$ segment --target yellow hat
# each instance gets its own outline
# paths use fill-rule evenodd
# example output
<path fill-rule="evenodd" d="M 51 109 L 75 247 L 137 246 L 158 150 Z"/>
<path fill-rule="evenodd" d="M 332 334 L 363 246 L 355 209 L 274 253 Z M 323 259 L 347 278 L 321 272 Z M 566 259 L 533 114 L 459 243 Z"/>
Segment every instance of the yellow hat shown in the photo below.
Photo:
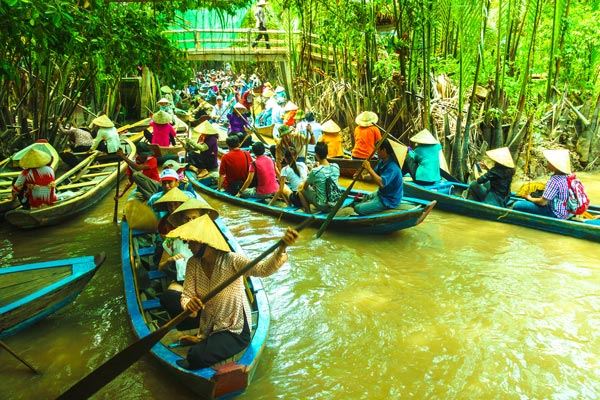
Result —
<path fill-rule="evenodd" d="M 399 166 L 402 167 L 404 163 L 408 151 L 408 147 L 404 145 L 393 140 L 387 139 L 391 146 L 394 153 L 395 157 L 398 162 Z"/>
<path fill-rule="evenodd" d="M 329 120 L 322 124 L 322 132 L 325 133 L 338 133 L 342 130 L 341 129 L 334 121 L 330 120 Z"/>
<path fill-rule="evenodd" d="M 355 120 L 356 124 L 363 127 L 367 127 L 372 125 L 378 122 L 378 117 L 376 113 L 369 111 L 364 111 L 357 116 Z"/>
<path fill-rule="evenodd" d="M 175 225 L 174 221 L 172 217 L 177 214 L 183 212 L 187 210 L 198 210 L 203 211 L 210 216 L 213 220 L 219 217 L 219 213 L 208 203 L 204 200 L 200 198 L 196 199 L 190 198 L 182 204 L 175 210 L 169 215 L 168 219 L 171 224 Z"/>
<path fill-rule="evenodd" d="M 170 114 L 162 110 L 161 110 L 153 114 L 152 120 L 156 123 L 159 124 L 167 124 L 171 122 L 173 118 Z"/>
<path fill-rule="evenodd" d="M 429 130 L 425 129 L 424 129 L 418 133 L 410 138 L 410 140 L 416 143 L 423 144 L 435 144 L 439 143 L 438 141 L 432 134 Z"/>
<path fill-rule="evenodd" d="M 269 88 L 265 88 L 262 93 L 262 96 L 268 98 L 269 98 L 275 95 L 274 94 L 273 90 Z"/>
<path fill-rule="evenodd" d="M 107 115 L 103 115 L 98 117 L 93 120 L 90 126 L 91 128 L 94 124 L 95 125 L 102 128 L 110 128 L 114 127 L 114 123 L 111 121 Z"/>
<path fill-rule="evenodd" d="M 23 169 L 33 168 L 37 168 L 42 167 L 50 163 L 52 159 L 51 155 L 38 149 L 32 148 L 20 159 L 19 164 Z"/>
<path fill-rule="evenodd" d="M 499 148 L 487 151 L 486 153 L 489 158 L 495 162 L 509 168 L 515 168 L 514 162 L 508 147 Z"/>
<path fill-rule="evenodd" d="M 179 202 L 183 203 L 187 201 L 191 197 L 187 196 L 183 191 L 176 187 L 170 190 L 161 197 L 155 202 L 153 206 L 157 209 L 164 207 L 166 203 L 173 202 Z"/>
<path fill-rule="evenodd" d="M 207 214 L 188 222 L 185 224 L 170 231 L 166 236 L 169 238 L 179 238 L 185 241 L 192 241 L 205 244 L 215 249 L 230 253 L 231 249 L 224 237 L 222 233 L 211 218 Z"/>
<path fill-rule="evenodd" d="M 193 132 L 198 133 L 196 134 L 211 135 L 218 135 L 219 131 L 213 126 L 214 125 L 207 120 L 193 128 Z"/>
<path fill-rule="evenodd" d="M 569 154 L 569 151 L 565 149 L 557 149 L 555 150 L 543 150 L 543 155 L 551 165 L 559 171 L 565 174 L 570 174 L 572 173 Z"/>
<path fill-rule="evenodd" d="M 147 232 L 155 232 L 158 228 L 158 219 L 156 215 L 148 205 L 138 200 L 128 200 L 125 206 L 124 215 L 131 229 L 135 229 Z"/>

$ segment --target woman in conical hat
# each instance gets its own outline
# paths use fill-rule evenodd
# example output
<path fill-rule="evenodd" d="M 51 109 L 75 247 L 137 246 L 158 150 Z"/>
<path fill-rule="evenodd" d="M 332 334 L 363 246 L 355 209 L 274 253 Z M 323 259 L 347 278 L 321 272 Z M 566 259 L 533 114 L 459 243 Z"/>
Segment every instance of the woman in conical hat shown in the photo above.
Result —
<path fill-rule="evenodd" d="M 366 159 L 373 153 L 376 144 L 382 137 L 379 128 L 374 124 L 378 121 L 378 117 L 375 113 L 368 111 L 364 111 L 357 116 L 355 120 L 357 125 L 354 131 L 354 142 L 355 144 L 352 150 L 352 157 L 356 159 Z"/>
<path fill-rule="evenodd" d="M 188 243 L 193 255 L 188 261 L 181 299 L 181 306 L 195 315 L 201 310 L 197 336 L 194 340 L 198 343 L 191 347 L 185 359 L 177 362 L 182 368 L 191 369 L 205 368 L 230 357 L 246 348 L 250 342 L 251 334 L 251 310 L 246 296 L 243 278 L 240 277 L 205 305 L 199 300 L 250 262 L 245 256 L 233 252 L 216 223 L 206 214 L 171 231 L 166 237 L 178 238 Z M 268 258 L 260 262 L 248 272 L 247 276 L 267 276 L 277 271 L 287 259 L 286 247 L 296 242 L 298 232 L 288 228 L 283 238 L 282 245 Z"/>
<path fill-rule="evenodd" d="M 322 134 L 319 141 L 327 144 L 328 150 L 328 158 L 335 157 L 343 157 L 343 145 L 341 132 L 341 128 L 333 120 L 329 120 L 322 124 L 321 129 Z"/>
<path fill-rule="evenodd" d="M 512 179 L 515 171 L 514 169 L 515 165 L 508 147 L 503 147 L 487 151 L 486 154 L 494 162 L 494 166 L 484 174 L 478 177 L 476 181 L 472 182 L 469 186 L 468 198 L 474 200 L 501 207 L 506 207 L 510 196 Z M 484 163 L 482 166 L 487 169 Z"/>
<path fill-rule="evenodd" d="M 153 144 L 164 147 L 168 147 L 175 144 L 176 133 L 175 128 L 171 125 L 172 119 L 172 115 L 163 110 L 161 110 L 154 114 L 150 123 L 150 127 L 152 128 L 152 133 L 151 144 Z"/>
<path fill-rule="evenodd" d="M 99 128 L 95 138 L 90 149 L 90 151 L 98 150 L 106 153 L 113 154 L 120 148 L 120 138 L 118 132 L 113 123 L 105 114 L 96 118 L 91 122 L 90 128 L 97 127 Z"/>
<path fill-rule="evenodd" d="M 283 124 L 287 125 L 288 126 L 294 126 L 295 124 L 295 117 L 298 111 L 298 106 L 294 103 L 290 101 L 288 101 L 285 106 L 283 110 Z"/>
<path fill-rule="evenodd" d="M 549 179 L 546 184 L 542 197 L 535 198 L 528 194 L 525 200 L 519 200 L 513 205 L 513 209 L 515 210 L 561 219 L 567 219 L 572 216 L 568 211 L 566 205 L 569 195 L 569 186 L 566 178 L 571 174 L 571 166 L 570 162 L 569 151 L 564 149 L 558 149 L 556 150 L 544 150 L 543 154 L 547 161 L 547 167 L 553 174 Z"/>
<path fill-rule="evenodd" d="M 198 174 L 202 170 L 211 171 L 216 170 L 218 166 L 218 143 L 219 131 L 213 124 L 208 121 L 205 121 L 194 128 L 193 132 L 200 135 L 197 144 L 187 140 L 187 143 L 189 148 L 188 157 L 190 162 Z"/>
<path fill-rule="evenodd" d="M 24 208 L 34 208 L 52 204 L 58 200 L 55 194 L 55 178 L 54 171 L 50 165 L 52 161 L 52 156 L 45 152 L 34 148 L 32 148 L 20 159 L 19 164 L 23 169 L 13 184 L 12 189 L 12 193 L 13 199 L 18 198 Z"/>
<path fill-rule="evenodd" d="M 377 155 L 379 160 L 374 169 L 368 160 L 363 160 L 363 167 L 370 175 L 372 179 L 378 187 L 378 190 L 370 193 L 364 197 L 361 201 L 353 205 L 355 212 L 360 215 L 368 215 L 395 208 L 399 206 L 401 202 L 403 194 L 403 181 L 401 168 L 407 153 L 407 147 L 390 139 L 386 139 L 378 149 Z"/>
<path fill-rule="evenodd" d="M 415 143 L 416 146 L 414 150 L 409 150 L 403 169 L 404 174 L 409 172 L 414 182 L 423 185 L 431 185 L 441 180 L 439 154 L 442 147 L 436 138 L 435 138 L 428 129 L 424 129 L 410 138 L 411 142 Z"/>

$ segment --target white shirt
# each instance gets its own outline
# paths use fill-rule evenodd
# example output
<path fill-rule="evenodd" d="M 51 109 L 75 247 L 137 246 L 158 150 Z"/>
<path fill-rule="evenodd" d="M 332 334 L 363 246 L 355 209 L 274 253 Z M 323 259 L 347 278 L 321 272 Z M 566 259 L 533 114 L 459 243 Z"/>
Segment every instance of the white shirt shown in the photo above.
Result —
<path fill-rule="evenodd" d="M 106 141 L 107 151 L 109 153 L 116 153 L 120 146 L 120 138 L 118 133 L 115 127 L 110 128 L 99 128 L 96 138 L 94 140 L 91 150 L 95 150 L 101 141 L 104 140 Z"/>
<path fill-rule="evenodd" d="M 285 176 L 287 183 L 289 187 L 292 191 L 297 191 L 299 184 L 305 180 L 307 176 L 308 169 L 305 163 L 301 162 L 296 162 L 296 166 L 297 166 L 301 176 L 296 175 L 296 174 L 292 167 L 288 165 L 282 168 L 281 172 L 281 176 Z"/>
<path fill-rule="evenodd" d="M 307 134 L 307 126 L 311 124 L 312 131 L 315 138 L 315 143 L 317 143 L 322 134 L 322 127 L 320 123 L 314 121 L 309 123 L 305 120 L 302 120 L 296 124 L 296 130 L 297 132 L 305 134 L 307 136 L 311 136 Z"/>

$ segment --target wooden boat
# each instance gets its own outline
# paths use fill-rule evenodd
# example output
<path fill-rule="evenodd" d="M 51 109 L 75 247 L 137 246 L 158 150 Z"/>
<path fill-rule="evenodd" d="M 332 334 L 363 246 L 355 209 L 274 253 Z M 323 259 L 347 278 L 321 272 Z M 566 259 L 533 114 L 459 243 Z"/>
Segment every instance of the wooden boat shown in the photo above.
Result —
<path fill-rule="evenodd" d="M 198 329 L 178 332 L 175 328 L 151 349 L 151 355 L 167 370 L 202 399 L 229 398 L 244 391 L 253 377 L 266 342 L 270 321 L 268 300 L 259 278 L 251 277 L 245 279 L 247 296 L 252 310 L 252 339 L 247 349 L 234 357 L 211 367 L 195 370 L 187 370 L 177 366 L 176 361 L 186 357 L 189 347 L 179 345 L 178 337 L 184 333 L 194 335 Z M 145 337 L 168 319 L 168 314 L 162 309 L 158 298 L 149 298 L 141 288 L 143 276 L 147 274 L 155 289 L 159 286 L 164 290 L 168 284 L 165 275 L 154 267 L 153 262 L 154 249 L 151 235 L 130 230 L 127 221 L 121 223 L 122 245 L 122 265 L 127 308 L 134 333 L 139 338 Z M 216 222 L 232 250 L 239 253 L 244 252 L 220 218 Z M 142 276 L 139 272 L 143 270 L 147 270 Z"/>
<path fill-rule="evenodd" d="M 50 206 L 27 209 L 20 207 L 6 213 L 4 218 L 11 224 L 20 228 L 33 228 L 60 223 L 91 207 L 103 198 L 109 191 L 113 190 L 117 180 L 117 162 L 107 162 L 99 164 L 93 164 L 99 152 L 94 152 L 69 171 L 59 177 L 56 181 L 56 193 L 59 200 Z M 122 147 L 130 160 L 135 159 L 136 149 L 135 145 L 127 139 L 122 139 Z M 120 162 L 120 178 L 124 178 L 127 167 L 126 163 Z"/>
<path fill-rule="evenodd" d="M 327 162 L 333 163 L 338 165 L 340 169 L 340 176 L 349 178 L 353 178 L 353 176 L 361 167 L 363 160 L 341 157 L 330 157 Z M 374 169 L 378 161 L 376 160 L 370 160 L 370 164 Z"/>
<path fill-rule="evenodd" d="M 88 283 L 105 259 L 104 253 L 94 257 L 90 256 L 72 258 L 0 268 L 0 339 L 13 334 L 35 323 L 60 309 L 73 301 Z"/>
<path fill-rule="evenodd" d="M 562 220 L 523 212 L 466 199 L 465 199 L 455 193 L 461 193 L 469 187 L 465 184 L 446 181 L 430 186 L 423 186 L 410 182 L 405 182 L 405 194 L 430 201 L 437 201 L 438 207 L 443 210 L 477 218 L 513 224 L 564 235 L 600 242 L 600 226 L 571 220 Z M 591 206 L 589 210 L 593 215 L 600 215 L 600 206 Z M 521 199 L 513 195 L 511 200 L 515 201 Z"/>
<path fill-rule="evenodd" d="M 34 148 L 38 150 L 46 152 L 52 156 L 51 167 L 56 171 L 60 158 L 53 146 L 46 141 L 34 143 L 17 152 L 12 156 L 7 158 L 0 162 L 0 215 L 19 206 L 18 200 L 12 200 L 12 184 L 14 179 L 19 175 L 22 170 L 19 165 L 19 161 L 30 149 Z"/>
<path fill-rule="evenodd" d="M 328 227 L 348 233 L 371 234 L 386 234 L 415 226 L 421 223 L 435 206 L 435 201 L 426 201 L 410 198 L 403 198 L 402 203 L 398 208 L 366 216 L 335 216 Z M 303 220 L 311 215 L 315 217 L 313 225 L 319 227 L 327 218 L 327 213 L 308 214 L 292 206 L 282 207 L 270 205 L 264 200 L 237 197 L 216 189 L 211 183 L 215 179 L 211 177 L 200 179 L 191 171 L 186 171 L 186 175 L 196 190 L 227 202 L 268 214 L 292 220 Z M 363 194 L 368 192 L 355 190 L 350 195 L 345 201 L 344 205 L 349 205 L 354 195 Z"/>
<path fill-rule="evenodd" d="M 262 136 L 273 138 L 274 123 L 270 125 L 266 126 L 259 126 L 257 125 L 254 127 L 258 133 L 259 134 Z"/>

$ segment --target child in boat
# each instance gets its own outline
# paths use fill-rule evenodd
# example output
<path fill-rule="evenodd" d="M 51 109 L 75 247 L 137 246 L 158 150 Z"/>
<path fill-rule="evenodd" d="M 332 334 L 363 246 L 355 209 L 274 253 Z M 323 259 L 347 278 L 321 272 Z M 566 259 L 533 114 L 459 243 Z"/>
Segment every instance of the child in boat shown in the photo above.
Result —
<path fill-rule="evenodd" d="M 284 151 L 285 165 L 282 169 L 280 174 L 279 191 L 274 198 L 278 197 L 283 199 L 286 203 L 298 207 L 302 207 L 298 192 L 300 185 L 307 177 L 308 169 L 305 163 L 297 160 L 293 147 Z M 274 200 L 269 203 L 272 204 Z"/>
<path fill-rule="evenodd" d="M 187 241 L 193 256 L 188 260 L 181 299 L 182 308 L 191 311 L 193 317 L 200 313 L 197 343 L 190 348 L 186 358 L 177 361 L 178 366 L 188 369 L 198 369 L 207 367 L 233 356 L 246 348 L 251 340 L 251 311 L 245 291 L 243 277 L 239 278 L 213 298 L 205 305 L 199 300 L 251 261 L 244 256 L 232 252 L 219 229 L 208 215 L 203 215 L 171 231 L 167 236 Z M 275 273 L 287 260 L 286 248 L 297 240 L 298 233 L 289 227 L 282 239 L 282 243 L 272 255 L 259 263 L 245 275 L 264 277 Z"/>
<path fill-rule="evenodd" d="M 340 173 L 338 164 L 330 164 L 327 160 L 328 149 L 326 143 L 320 142 L 315 145 L 315 155 L 318 165 L 310 171 L 305 181 L 300 185 L 299 192 L 299 196 L 305 212 L 312 213 L 310 206 L 312 205 L 316 207 L 318 211 L 325 212 L 330 211 L 331 207 L 327 185 L 328 180 L 333 184 L 337 185 Z"/>
<path fill-rule="evenodd" d="M 508 147 L 504 147 L 485 152 L 494 163 L 494 166 L 469 185 L 468 194 L 468 198 L 474 200 L 501 207 L 506 207 L 510 197 L 511 189 L 510 191 L 515 166 Z"/>
<path fill-rule="evenodd" d="M 561 149 L 559 150 L 544 150 L 543 154 L 548 163 L 547 167 L 553 174 L 547 182 L 542 197 L 535 198 L 528 194 L 525 200 L 517 201 L 513 206 L 514 210 L 561 219 L 567 219 L 571 216 L 568 211 L 566 205 L 569 189 L 567 181 L 567 176 L 571 174 L 571 168 L 569 154 L 568 150 Z"/>
<path fill-rule="evenodd" d="M 422 185 L 431 185 L 441 180 L 439 156 L 441 146 L 437 139 L 426 129 L 425 129 L 409 139 L 416 144 L 416 148 L 408 152 L 403 168 L 403 173 L 409 173 L 415 183 Z"/>
<path fill-rule="evenodd" d="M 354 211 L 360 215 L 367 215 L 372 214 L 386 210 L 396 208 L 401 202 L 403 194 L 403 182 L 401 166 L 406 156 L 407 148 L 395 142 L 386 139 L 379 148 L 377 153 L 379 161 L 373 170 L 369 161 L 363 161 L 363 167 L 369 173 L 375 184 L 379 187 L 377 191 L 368 194 L 359 202 L 353 205 Z"/>
<path fill-rule="evenodd" d="M 19 163 L 23 169 L 14 182 L 12 188 L 12 193 L 13 199 L 18 198 L 24 209 L 35 208 L 47 205 L 51 205 L 57 201 L 57 197 L 55 193 L 55 176 L 53 168 L 50 165 L 52 161 L 52 156 L 47 153 L 37 149 L 32 148 L 23 156 Z"/>

